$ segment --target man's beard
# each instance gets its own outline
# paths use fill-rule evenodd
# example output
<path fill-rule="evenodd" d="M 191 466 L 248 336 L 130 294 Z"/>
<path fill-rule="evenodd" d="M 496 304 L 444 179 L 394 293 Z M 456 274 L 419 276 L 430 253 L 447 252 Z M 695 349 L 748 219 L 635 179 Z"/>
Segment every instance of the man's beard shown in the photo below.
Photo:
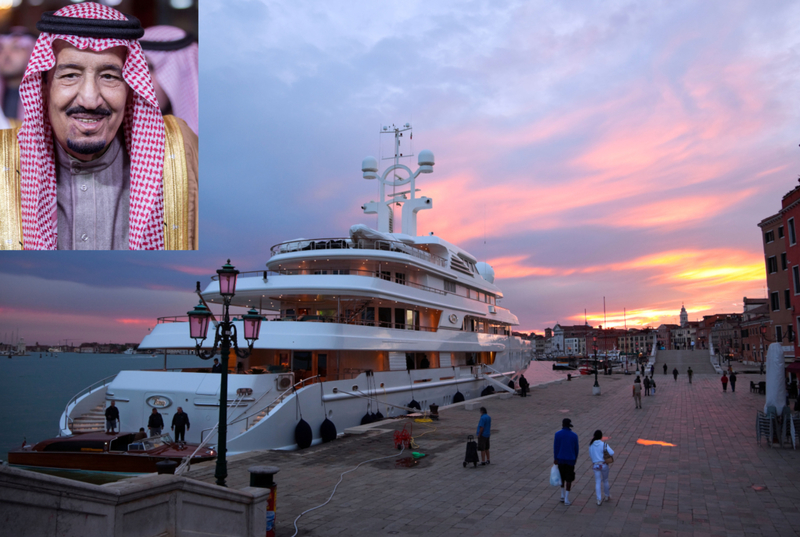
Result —
<path fill-rule="evenodd" d="M 105 149 L 106 143 L 104 140 L 94 141 L 77 142 L 67 138 L 67 145 L 70 150 L 76 153 L 84 155 L 93 155 L 99 153 Z"/>

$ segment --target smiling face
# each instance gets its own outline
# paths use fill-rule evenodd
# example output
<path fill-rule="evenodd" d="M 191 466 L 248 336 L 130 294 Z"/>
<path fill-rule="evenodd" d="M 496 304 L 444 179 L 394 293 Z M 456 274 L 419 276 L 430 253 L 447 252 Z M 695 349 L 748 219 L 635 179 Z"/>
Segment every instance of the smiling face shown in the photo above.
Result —
<path fill-rule="evenodd" d="M 61 40 L 55 40 L 53 46 L 57 64 L 47 74 L 44 92 L 49 119 L 57 142 L 72 156 L 83 161 L 89 161 L 101 155 L 116 135 L 123 119 L 130 89 L 121 76 L 126 54 L 126 47 L 114 47 L 101 52 L 80 50 Z"/>

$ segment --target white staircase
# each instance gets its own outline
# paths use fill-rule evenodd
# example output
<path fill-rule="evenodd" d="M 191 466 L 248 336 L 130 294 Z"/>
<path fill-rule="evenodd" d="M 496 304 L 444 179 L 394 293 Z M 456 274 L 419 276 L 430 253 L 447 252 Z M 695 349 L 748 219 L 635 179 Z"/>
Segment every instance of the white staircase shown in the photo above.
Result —
<path fill-rule="evenodd" d="M 105 404 L 101 403 L 89 411 L 74 419 L 70 428 L 73 434 L 91 432 L 101 432 L 105 430 Z"/>

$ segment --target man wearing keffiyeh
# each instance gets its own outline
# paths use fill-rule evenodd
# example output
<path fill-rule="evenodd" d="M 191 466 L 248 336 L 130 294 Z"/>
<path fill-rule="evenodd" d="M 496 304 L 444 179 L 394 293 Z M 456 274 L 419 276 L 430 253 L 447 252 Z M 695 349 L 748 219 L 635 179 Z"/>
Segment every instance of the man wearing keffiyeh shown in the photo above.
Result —
<path fill-rule="evenodd" d="M 138 41 L 143 34 L 139 21 L 112 8 L 87 1 L 44 14 L 36 27 L 41 31 L 19 90 L 26 111 L 21 130 L 0 132 L 0 249 L 197 249 L 197 137 L 182 120 L 169 116 L 162 118 L 142 49 Z M 16 137 L 19 149 L 18 164 L 15 159 Z"/>

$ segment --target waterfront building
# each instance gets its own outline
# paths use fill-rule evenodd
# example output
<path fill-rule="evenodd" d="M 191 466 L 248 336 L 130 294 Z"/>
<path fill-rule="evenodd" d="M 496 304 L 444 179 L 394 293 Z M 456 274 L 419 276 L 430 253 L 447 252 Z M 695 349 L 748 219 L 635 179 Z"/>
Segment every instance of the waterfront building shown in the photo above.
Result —
<path fill-rule="evenodd" d="M 765 332 L 772 333 L 769 306 L 769 300 L 765 298 L 755 299 L 744 297 L 743 301 L 744 307 L 741 324 L 741 330 L 742 348 L 741 355 L 743 361 L 752 362 L 763 362 L 765 357 L 766 342 L 762 333 L 762 327 L 766 329 Z"/>
<path fill-rule="evenodd" d="M 796 347 L 797 343 L 795 335 L 800 318 L 796 318 L 798 295 L 800 291 L 800 250 L 797 246 L 796 221 L 800 216 L 800 186 L 783 196 L 781 210 L 759 222 L 764 250 L 769 304 L 769 315 L 771 323 L 768 333 L 764 335 L 765 345 L 772 342 L 781 341 L 786 359 L 793 359 L 797 356 Z"/>

